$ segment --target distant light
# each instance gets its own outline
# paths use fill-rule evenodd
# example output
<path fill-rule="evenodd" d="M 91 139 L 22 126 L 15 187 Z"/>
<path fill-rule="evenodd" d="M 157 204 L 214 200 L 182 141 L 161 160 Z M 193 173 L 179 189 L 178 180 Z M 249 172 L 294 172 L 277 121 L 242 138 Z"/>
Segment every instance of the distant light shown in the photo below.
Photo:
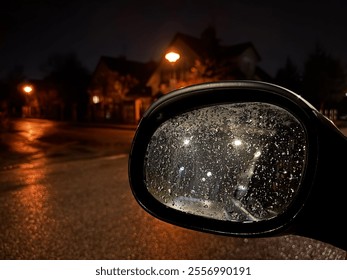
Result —
<path fill-rule="evenodd" d="M 184 139 L 183 143 L 185 146 L 189 145 L 190 141 L 189 139 Z"/>
<path fill-rule="evenodd" d="M 254 155 L 254 158 L 256 158 L 260 157 L 261 153 L 260 151 L 256 151 Z"/>
<path fill-rule="evenodd" d="M 23 87 L 23 90 L 25 93 L 29 93 L 28 94 L 32 92 L 33 90 L 32 86 L 27 85 Z"/>
<path fill-rule="evenodd" d="M 346 98 L 347 96 L 347 91 L 345 94 Z"/>
<path fill-rule="evenodd" d="M 242 141 L 237 139 L 232 143 L 236 146 L 241 146 L 242 145 Z"/>
<path fill-rule="evenodd" d="M 100 98 L 98 96 L 94 96 L 93 95 L 92 100 L 94 104 L 98 104 L 100 102 Z"/>
<path fill-rule="evenodd" d="M 169 62 L 174 63 L 180 58 L 180 55 L 178 53 L 174 52 L 170 52 L 165 55 L 165 60 L 166 58 Z"/>

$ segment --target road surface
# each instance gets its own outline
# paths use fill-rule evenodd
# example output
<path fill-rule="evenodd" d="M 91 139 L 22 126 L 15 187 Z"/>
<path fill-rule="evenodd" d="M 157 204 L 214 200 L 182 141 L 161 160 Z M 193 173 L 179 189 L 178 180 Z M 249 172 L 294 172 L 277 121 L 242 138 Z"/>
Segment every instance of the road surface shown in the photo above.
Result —
<path fill-rule="evenodd" d="M 116 129 L 72 127 L 47 121 L 18 121 L 10 137 L 13 142 L 5 144 L 8 149 L 16 148 L 14 154 L 2 153 L 8 155 L 0 173 L 0 259 L 169 259 L 346 259 L 346 252 L 329 245 L 305 238 L 291 236 L 257 239 L 234 238 L 197 232 L 181 228 L 160 221 L 147 214 L 137 203 L 130 192 L 127 170 L 128 159 L 127 152 L 130 146 L 133 131 L 120 131 Z"/>

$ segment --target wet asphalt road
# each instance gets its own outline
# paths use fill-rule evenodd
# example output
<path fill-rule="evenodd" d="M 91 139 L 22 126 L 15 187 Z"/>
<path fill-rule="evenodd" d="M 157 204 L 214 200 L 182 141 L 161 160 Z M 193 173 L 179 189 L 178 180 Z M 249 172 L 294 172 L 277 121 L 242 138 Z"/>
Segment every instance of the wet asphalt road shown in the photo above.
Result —
<path fill-rule="evenodd" d="M 113 129 L 101 129 L 97 130 L 75 127 L 71 134 L 68 127 L 58 128 L 56 123 L 28 121 L 27 125 L 31 126 L 31 133 L 18 129 L 13 132 L 12 138 L 17 140 L 25 151 L 2 155 L 0 177 L 0 259 L 346 259 L 346 252 L 329 245 L 301 237 L 290 236 L 261 239 L 249 239 L 220 236 L 183 229 L 160 221 L 147 214 L 134 200 L 129 187 L 127 171 L 128 151 L 132 132 L 127 131 L 117 132 Z M 65 134 L 67 141 L 47 141 L 47 135 L 52 139 L 60 133 Z M 37 136 L 38 127 L 51 126 L 49 134 Z M 35 135 L 30 141 L 26 136 Z M 98 138 L 105 139 L 99 143 Z"/>

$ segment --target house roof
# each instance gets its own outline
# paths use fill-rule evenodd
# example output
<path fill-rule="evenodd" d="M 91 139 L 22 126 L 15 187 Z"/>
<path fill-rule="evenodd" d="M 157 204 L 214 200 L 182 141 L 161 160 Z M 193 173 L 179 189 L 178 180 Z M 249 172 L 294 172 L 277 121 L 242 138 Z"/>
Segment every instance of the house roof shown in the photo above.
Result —
<path fill-rule="evenodd" d="M 178 39 L 182 40 L 186 44 L 200 56 L 205 56 L 206 54 L 206 49 L 201 39 L 195 37 L 182 33 L 176 33 L 176 34 L 170 44 L 171 45 L 173 45 Z"/>
<path fill-rule="evenodd" d="M 103 62 L 111 71 L 117 72 L 121 74 L 122 75 L 131 75 L 137 78 L 142 81 L 143 81 L 147 80 L 154 70 L 156 66 L 156 63 L 152 61 L 145 63 L 129 60 L 122 56 L 117 58 L 106 56 L 102 56 L 100 59 L 99 64 Z"/>
<path fill-rule="evenodd" d="M 252 42 L 244 42 L 236 45 L 226 46 L 216 45 L 215 51 L 216 51 L 215 55 L 219 57 L 223 57 L 230 56 L 228 57 L 236 56 L 240 55 L 246 50 L 250 48 L 253 49 L 259 61 L 262 59 L 254 46 Z M 176 34 L 170 44 L 170 46 L 174 44 L 176 40 L 180 39 L 183 41 L 201 57 L 208 55 L 209 50 L 207 48 L 206 42 L 202 39 L 195 37 L 182 33 L 176 33 Z"/>

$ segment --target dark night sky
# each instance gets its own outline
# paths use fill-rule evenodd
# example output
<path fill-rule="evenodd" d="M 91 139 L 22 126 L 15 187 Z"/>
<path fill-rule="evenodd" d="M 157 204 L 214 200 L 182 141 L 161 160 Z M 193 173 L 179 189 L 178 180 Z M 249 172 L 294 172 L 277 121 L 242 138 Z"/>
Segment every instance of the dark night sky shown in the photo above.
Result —
<path fill-rule="evenodd" d="M 172 1 L 156 0 L 112 0 L 62 0 L 58 1 L 50 0 L 6 0 L 1 4 L 0 15 L 0 79 L 16 65 L 23 65 L 28 78 L 38 78 L 42 76 L 39 67 L 52 53 L 62 53 L 75 52 L 83 63 L 90 71 L 94 69 L 101 55 L 117 56 L 124 55 L 129 59 L 146 62 L 152 59 L 158 59 L 177 31 L 199 37 L 203 29 L 212 24 L 216 27 L 217 35 L 223 45 L 229 45 L 252 41 L 262 58 L 261 67 L 271 75 L 275 75 L 278 68 L 283 66 L 288 55 L 300 67 L 318 42 L 326 51 L 347 64 L 347 34 L 346 30 L 347 0 L 314 1 L 294 0 L 290 1 L 266 0 L 176 0 Z"/>

